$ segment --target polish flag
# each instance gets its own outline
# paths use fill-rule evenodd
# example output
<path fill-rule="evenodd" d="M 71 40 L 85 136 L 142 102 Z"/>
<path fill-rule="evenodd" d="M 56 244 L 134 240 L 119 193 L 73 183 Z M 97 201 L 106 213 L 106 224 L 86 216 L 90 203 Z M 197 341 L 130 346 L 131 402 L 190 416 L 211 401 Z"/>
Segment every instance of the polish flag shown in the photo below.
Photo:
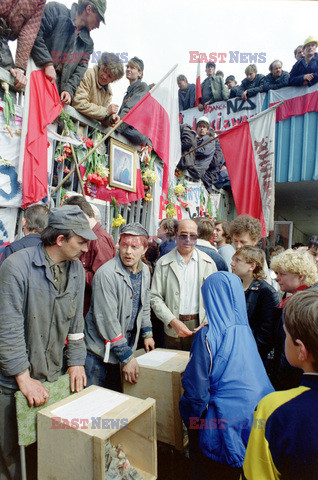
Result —
<path fill-rule="evenodd" d="M 233 195 L 238 215 L 247 214 L 260 220 L 262 227 L 262 237 L 267 237 L 270 231 L 274 229 L 274 195 L 275 177 L 274 173 L 275 165 L 275 108 L 271 108 L 222 133 L 218 137 L 220 142 L 229 176 Z"/>
<path fill-rule="evenodd" d="M 284 101 L 283 105 L 277 108 L 276 115 L 276 122 L 283 120 L 295 115 L 302 115 L 309 112 L 314 111 L 318 112 L 318 83 L 310 87 L 288 87 L 277 90 L 270 90 L 270 106 L 277 104 L 279 102 Z"/>
<path fill-rule="evenodd" d="M 202 96 L 201 82 L 200 73 L 200 67 L 201 63 L 200 58 L 200 54 L 199 57 L 197 67 L 196 86 L 196 93 L 195 106 L 196 108 L 199 104 L 199 101 Z"/>
<path fill-rule="evenodd" d="M 22 135 L 21 146 L 23 153 L 23 198 L 22 205 L 24 208 L 43 199 L 48 193 L 48 155 L 47 126 L 53 122 L 58 117 L 62 110 L 62 106 L 56 84 L 52 84 L 45 75 L 44 70 L 38 70 L 31 73 L 29 84 L 29 97 L 27 101 L 29 106 L 24 108 L 24 112 L 28 112 L 28 116 L 23 119 L 23 130 L 27 131 L 24 144 L 24 135 Z"/>
<path fill-rule="evenodd" d="M 176 78 L 176 66 L 159 82 L 121 119 L 126 123 L 134 127 L 141 133 L 151 139 L 155 151 L 164 163 L 162 191 L 167 197 L 169 185 L 174 177 L 174 172 L 181 155 L 181 148 L 179 124 L 178 92 Z"/>

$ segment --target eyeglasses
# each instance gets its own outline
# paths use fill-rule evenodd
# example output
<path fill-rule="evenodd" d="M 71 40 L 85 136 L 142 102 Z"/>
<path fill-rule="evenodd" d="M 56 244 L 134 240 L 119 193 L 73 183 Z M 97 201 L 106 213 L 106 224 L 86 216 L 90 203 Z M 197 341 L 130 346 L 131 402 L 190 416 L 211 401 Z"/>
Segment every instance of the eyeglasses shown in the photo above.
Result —
<path fill-rule="evenodd" d="M 189 238 L 190 242 L 196 242 L 198 238 L 198 235 L 194 234 L 181 234 L 177 236 L 180 240 L 184 242 L 188 240 Z"/>

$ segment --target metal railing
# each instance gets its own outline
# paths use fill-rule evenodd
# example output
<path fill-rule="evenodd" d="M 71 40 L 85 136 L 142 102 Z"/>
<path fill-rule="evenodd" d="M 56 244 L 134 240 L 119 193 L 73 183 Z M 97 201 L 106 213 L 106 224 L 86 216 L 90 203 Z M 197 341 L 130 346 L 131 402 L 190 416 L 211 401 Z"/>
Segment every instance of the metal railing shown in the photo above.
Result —
<path fill-rule="evenodd" d="M 137 200 L 139 201 L 119 205 L 118 210 L 127 223 L 135 222 L 139 222 L 148 230 L 152 222 L 153 210 L 152 205 L 144 200 Z M 89 137 L 92 133 L 92 140 L 95 139 L 98 132 L 105 134 L 108 130 L 101 123 L 81 115 L 77 110 L 70 106 L 66 106 L 65 110 L 72 120 L 77 134 L 80 138 L 85 137 Z M 112 229 L 112 221 L 114 217 L 114 209 L 111 203 L 87 197 L 89 201 L 99 208 L 101 215 L 101 222 L 104 229 L 114 236 L 115 243 L 119 235 L 119 227 Z M 65 164 L 64 160 L 60 163 L 58 168 L 55 159 L 55 154 L 58 141 L 54 140 L 53 144 L 51 162 L 51 175 L 49 181 L 49 190 L 50 192 L 60 183 L 64 176 L 63 171 Z M 0 67 L 0 82 L 4 81 L 8 83 L 10 87 L 10 93 L 13 99 L 15 105 L 23 106 L 23 93 L 16 93 L 13 87 L 13 78 L 10 73 Z M 233 206 L 230 196 L 222 190 L 213 189 L 215 193 L 221 193 L 221 199 L 219 211 L 222 218 L 228 218 L 233 210 Z M 71 191 L 75 191 L 81 194 L 82 192 L 75 172 L 68 181 L 67 192 Z M 114 132 L 106 141 L 107 151 L 110 138 L 114 138 L 123 143 L 137 150 L 141 148 L 131 143 L 123 136 Z M 52 206 L 56 206 L 60 205 L 62 197 L 62 186 L 53 194 L 51 202 Z M 4 94 L 0 88 L 0 100 Z M 16 231 L 21 233 L 21 227 L 19 226 Z M 53 183 L 54 173 L 56 174 L 54 179 L 55 186 Z M 19 224 L 22 222 L 20 218 Z"/>

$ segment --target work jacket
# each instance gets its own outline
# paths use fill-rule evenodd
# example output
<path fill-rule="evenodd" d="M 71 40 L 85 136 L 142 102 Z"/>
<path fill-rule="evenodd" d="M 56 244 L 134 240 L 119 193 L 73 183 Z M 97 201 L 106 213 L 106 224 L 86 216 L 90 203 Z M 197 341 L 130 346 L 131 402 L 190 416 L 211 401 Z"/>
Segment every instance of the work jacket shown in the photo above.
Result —
<path fill-rule="evenodd" d="M 285 87 L 287 87 L 289 82 L 289 73 L 285 71 L 282 71 L 282 74 L 278 77 L 274 77 L 271 72 L 265 77 L 263 85 L 263 91 L 266 92 L 270 90 L 276 90 Z"/>
<path fill-rule="evenodd" d="M 318 53 L 315 53 L 313 57 L 307 65 L 304 57 L 301 57 L 294 65 L 290 73 L 289 84 L 291 86 L 303 86 L 304 76 L 306 74 L 311 73 L 315 76 L 311 81 L 307 83 L 308 86 L 312 86 L 318 82 Z"/>
<path fill-rule="evenodd" d="M 113 96 L 111 86 L 107 84 L 106 89 L 98 83 L 98 64 L 92 69 L 88 69 L 85 73 L 76 91 L 71 105 L 82 114 L 102 122 L 108 114 L 107 108 L 110 104 Z"/>
<path fill-rule="evenodd" d="M 266 77 L 262 74 L 256 74 L 255 78 L 251 81 L 247 78 L 243 79 L 243 80 L 237 91 L 237 96 L 240 97 L 246 90 L 247 92 L 247 97 L 252 97 L 258 94 L 259 93 L 263 92 L 263 85 L 265 78 Z"/>
<path fill-rule="evenodd" d="M 4 20 L 8 28 L 7 33 L 8 38 L 12 41 L 17 40 L 17 45 L 15 66 L 25 71 L 26 71 L 28 59 L 34 42 L 38 33 L 46 0 L 1 0 L 0 5 L 0 18 Z"/>
<path fill-rule="evenodd" d="M 152 281 L 151 294 L 151 306 L 156 316 L 164 323 L 165 333 L 169 336 L 177 338 L 176 332 L 169 324 L 174 318 L 178 319 L 179 315 L 180 301 L 180 288 L 181 280 L 179 276 L 179 268 L 177 260 L 177 247 L 170 252 L 159 259 L 156 265 Z M 199 270 L 198 277 L 200 288 L 208 276 L 217 271 L 216 263 L 206 254 L 196 249 L 198 256 L 198 266 Z M 200 323 L 204 323 L 206 316 L 202 296 L 200 291 L 199 306 L 199 319 Z"/>
<path fill-rule="evenodd" d="M 66 91 L 73 97 L 75 92 L 87 69 L 90 56 L 93 51 L 94 45 L 89 32 L 85 26 L 76 35 L 75 19 L 77 8 L 77 4 L 73 4 L 71 10 L 68 9 L 63 5 L 57 2 L 50 2 L 45 7 L 39 31 L 32 50 L 31 54 L 37 66 L 43 67 L 52 61 L 57 73 L 57 79 L 56 81 L 59 92 Z"/>
<path fill-rule="evenodd" d="M 32 247 L 21 250 L 11 255 L 5 260 L 0 269 L 0 296 L 1 300 L 0 319 L 0 385 L 12 388 L 18 388 L 14 376 L 29 369 L 31 377 L 41 381 L 55 381 L 61 373 L 63 362 L 63 350 L 66 340 L 68 340 L 66 350 L 67 366 L 85 365 L 86 351 L 83 336 L 84 323 L 83 316 L 83 305 L 85 280 L 83 266 L 79 260 L 70 262 L 66 291 L 60 294 L 56 286 L 55 281 L 43 251 L 42 243 L 36 247 Z"/>
<path fill-rule="evenodd" d="M 230 93 L 221 76 L 214 76 L 212 77 L 208 77 L 202 82 L 201 87 L 202 93 L 202 97 L 199 102 L 203 105 L 208 101 L 211 103 L 229 99 Z"/>
<path fill-rule="evenodd" d="M 113 350 L 114 347 L 122 347 L 127 344 L 126 335 L 130 324 L 133 307 L 133 290 L 130 278 L 130 270 L 123 265 L 118 254 L 117 256 L 100 267 L 97 271 L 94 277 L 92 287 L 92 301 L 90 309 L 85 320 L 85 339 L 88 351 L 103 359 L 105 356 L 105 346 L 108 341 L 111 345 L 108 361 L 110 363 L 117 363 L 126 360 L 117 357 Z M 148 336 L 152 330 L 150 318 L 150 272 L 148 266 L 142 263 L 142 278 L 141 287 L 140 306 L 135 324 L 136 329 L 134 343 L 131 347 L 131 353 L 136 349 L 140 332 L 142 329 L 142 336 Z"/>

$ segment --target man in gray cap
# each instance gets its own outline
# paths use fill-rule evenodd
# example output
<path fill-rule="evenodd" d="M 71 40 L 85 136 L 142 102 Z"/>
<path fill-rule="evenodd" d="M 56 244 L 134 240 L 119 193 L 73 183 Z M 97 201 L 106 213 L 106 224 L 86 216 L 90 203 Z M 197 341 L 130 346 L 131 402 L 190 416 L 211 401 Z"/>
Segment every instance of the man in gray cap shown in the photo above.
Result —
<path fill-rule="evenodd" d="M 129 81 L 129 85 L 118 114 L 121 119 L 144 97 L 149 90 L 148 85 L 140 80 L 143 78 L 144 65 L 143 61 L 137 57 L 133 57 L 128 62 L 126 69 L 126 77 Z M 117 129 L 117 132 L 120 133 L 133 143 L 140 145 L 151 145 L 150 140 L 133 127 L 123 122 Z"/>
<path fill-rule="evenodd" d="M 70 376 L 71 391 L 81 391 L 86 384 L 86 379 L 84 367 L 86 354 L 84 335 L 83 305 L 85 280 L 84 269 L 78 258 L 82 253 L 87 251 L 87 242 L 97 238 L 89 226 L 89 222 L 78 206 L 66 206 L 50 210 L 48 225 L 41 233 L 42 241 L 39 245 L 21 250 L 9 256 L 3 263 L 0 269 L 0 296 L 1 300 L 0 321 L 0 479 L 21 479 L 17 432 L 14 393 L 19 389 L 25 395 L 30 406 L 40 406 L 48 401 L 49 393 L 43 382 L 53 382 L 61 375 L 64 345 L 67 339 L 66 356 L 67 372 Z"/>
<path fill-rule="evenodd" d="M 119 254 L 99 268 L 94 277 L 92 288 L 92 303 L 85 320 L 85 338 L 87 349 L 87 357 L 85 367 L 87 378 L 87 385 L 95 385 L 121 391 L 120 364 L 126 381 L 136 384 L 138 377 L 139 367 L 133 353 L 136 349 L 140 333 L 143 338 L 145 350 L 149 351 L 155 347 L 152 335 L 152 328 L 150 318 L 150 274 L 149 269 L 141 260 L 147 249 L 148 243 L 148 233 L 140 223 L 132 223 L 122 228 L 119 243 Z"/>
<path fill-rule="evenodd" d="M 55 2 L 50 2 L 45 6 L 40 28 L 31 53 L 33 59 L 37 66 L 45 69 L 45 73 L 52 83 L 56 82 L 62 103 L 70 104 L 75 92 L 87 69 L 90 56 L 95 46 L 89 32 L 100 27 L 100 21 L 105 22 L 106 0 L 78 0 L 77 4 L 73 3 L 71 10 L 61 3 Z"/>

